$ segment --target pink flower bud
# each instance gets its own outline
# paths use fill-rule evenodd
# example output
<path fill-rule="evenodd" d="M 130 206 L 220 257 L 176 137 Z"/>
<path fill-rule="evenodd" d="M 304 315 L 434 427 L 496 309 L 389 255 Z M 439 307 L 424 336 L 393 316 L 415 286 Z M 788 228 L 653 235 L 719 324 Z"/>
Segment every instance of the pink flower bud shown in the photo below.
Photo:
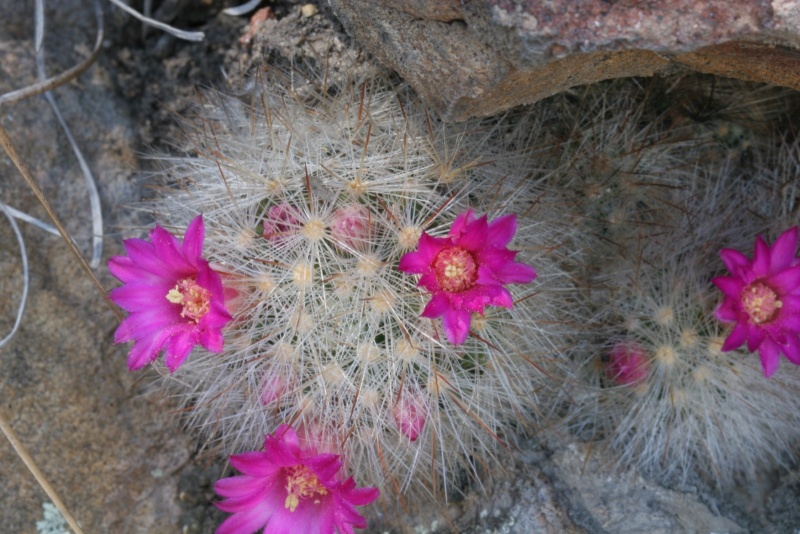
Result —
<path fill-rule="evenodd" d="M 371 230 L 370 226 L 370 213 L 366 208 L 358 204 L 350 204 L 338 209 L 334 212 L 331 226 L 331 235 L 336 242 L 350 248 L 357 249 L 363 248 L 370 235 Z"/>
<path fill-rule="evenodd" d="M 290 233 L 294 231 L 299 227 L 300 215 L 296 209 L 287 203 L 283 203 L 269 207 L 267 216 L 263 222 L 263 236 L 272 242 L 275 242 L 285 238 Z"/>
<path fill-rule="evenodd" d="M 418 438 L 424 427 L 427 417 L 427 409 L 421 397 L 422 393 L 418 390 L 411 391 L 405 389 L 392 409 L 392 414 L 394 418 L 395 422 L 401 433 L 413 442 Z"/>
<path fill-rule="evenodd" d="M 268 405 L 280 397 L 288 388 L 289 384 L 287 379 L 283 375 L 275 374 L 267 378 L 262 388 L 260 396 L 260 400 L 263 405 Z"/>
<path fill-rule="evenodd" d="M 606 376 L 620 385 L 634 386 L 640 384 L 648 378 L 651 366 L 645 349 L 637 343 L 628 341 L 617 343 L 612 350 L 606 363 Z"/>

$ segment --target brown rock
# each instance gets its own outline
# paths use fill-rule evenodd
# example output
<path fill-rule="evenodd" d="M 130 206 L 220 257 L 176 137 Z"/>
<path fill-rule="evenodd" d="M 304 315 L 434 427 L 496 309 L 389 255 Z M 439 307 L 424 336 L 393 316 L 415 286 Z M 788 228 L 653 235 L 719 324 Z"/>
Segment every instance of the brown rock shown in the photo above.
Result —
<path fill-rule="evenodd" d="M 418 0 L 330 0 L 345 28 L 383 63 L 406 79 L 426 102 L 446 118 L 456 120 L 491 115 L 520 104 L 531 103 L 576 85 L 625 76 L 648 76 L 658 72 L 681 67 L 753 81 L 760 81 L 800 89 L 798 58 L 800 11 L 796 3 L 785 0 L 716 0 L 699 4 L 692 0 L 609 2 L 601 0 L 555 0 L 548 2 L 529 0 L 481 0 L 465 3 Z"/>

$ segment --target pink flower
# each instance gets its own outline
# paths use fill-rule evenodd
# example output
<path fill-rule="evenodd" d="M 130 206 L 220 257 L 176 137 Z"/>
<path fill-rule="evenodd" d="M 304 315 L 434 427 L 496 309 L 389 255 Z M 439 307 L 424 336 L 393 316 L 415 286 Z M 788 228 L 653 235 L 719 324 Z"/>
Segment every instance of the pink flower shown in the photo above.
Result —
<path fill-rule="evenodd" d="M 781 354 L 796 365 L 800 365 L 800 266 L 800 259 L 795 257 L 798 243 L 798 226 L 785 231 L 771 247 L 759 236 L 756 241 L 752 261 L 736 250 L 724 249 L 719 254 L 732 276 L 715 277 L 712 281 L 726 296 L 714 314 L 721 321 L 736 324 L 722 346 L 723 351 L 734 350 L 746 342 L 749 352 L 759 351 L 765 376 L 769 377 L 777 370 Z"/>
<path fill-rule="evenodd" d="M 369 504 L 379 496 L 378 488 L 358 488 L 351 477 L 344 481 L 340 480 L 341 462 L 336 454 L 317 453 L 313 448 L 302 449 L 297 433 L 288 425 L 280 425 L 272 435 L 265 436 L 265 452 L 248 452 L 230 457 L 230 463 L 244 475 L 219 480 L 215 485 L 215 492 L 226 499 L 216 504 L 219 509 L 234 514 L 224 521 L 216 531 L 217 534 L 251 534 L 261 529 L 265 533 L 306 533 L 333 534 L 335 530 L 341 534 L 346 533 L 352 534 L 354 528 L 366 528 L 366 521 L 354 508 Z"/>
<path fill-rule="evenodd" d="M 638 343 L 632 342 L 622 342 L 616 344 L 611 351 L 606 366 L 606 375 L 612 380 L 621 385 L 634 386 L 643 382 L 647 379 L 650 372 L 650 364 L 646 352 Z"/>
<path fill-rule="evenodd" d="M 166 365 L 171 373 L 179 368 L 195 345 L 201 345 L 211 352 L 222 352 L 224 342 L 221 330 L 232 318 L 225 307 L 222 282 L 219 274 L 212 270 L 202 255 L 204 228 L 202 216 L 198 216 L 189 225 L 182 243 L 159 225 L 149 233 L 150 242 L 139 239 L 130 239 L 123 241 L 128 256 L 114 256 L 109 261 L 109 271 L 125 285 L 110 292 L 111 299 L 130 314 L 115 331 L 115 343 L 135 341 L 128 357 L 129 370 L 140 369 L 157 358 L 164 348 Z"/>
<path fill-rule="evenodd" d="M 456 218 L 447 237 L 441 238 L 433 237 L 423 232 L 420 238 L 417 250 L 404 255 L 399 262 L 399 271 L 421 275 L 418 285 L 431 292 L 432 296 L 421 315 L 428 318 L 443 317 L 443 324 L 447 340 L 456 345 L 462 344 L 468 336 L 472 313 L 483 313 L 485 306 L 513 307 L 513 298 L 504 285 L 512 283 L 528 283 L 535 279 L 536 271 L 528 265 L 513 261 L 517 253 L 506 248 L 517 230 L 516 216 L 512 214 L 500 217 L 489 223 L 485 215 L 477 219 L 471 208 Z"/>

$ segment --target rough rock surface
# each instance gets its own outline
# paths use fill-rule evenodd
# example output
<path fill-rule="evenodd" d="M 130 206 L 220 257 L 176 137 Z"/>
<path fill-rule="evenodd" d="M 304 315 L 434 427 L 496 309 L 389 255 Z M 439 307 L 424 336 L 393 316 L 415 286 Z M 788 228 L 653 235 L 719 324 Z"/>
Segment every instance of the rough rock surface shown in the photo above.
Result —
<path fill-rule="evenodd" d="M 179 480 L 195 447 L 193 441 L 177 430 L 169 406 L 143 388 L 148 380 L 126 371 L 124 348 L 112 345 L 116 320 L 60 239 L 28 224 L 20 223 L 27 247 L 30 270 L 30 291 L 21 327 L 10 343 L 0 349 L 0 409 L 62 499 L 87 532 L 152 533 L 178 532 L 184 502 L 179 499 Z M 145 127 L 136 112 L 149 100 L 118 92 L 118 61 L 127 54 L 109 39 L 102 58 L 84 75 L 53 93 L 97 180 L 104 211 L 106 236 L 104 259 L 97 273 L 106 288 L 115 285 L 104 264 L 109 255 L 121 253 L 120 233 L 141 222 L 133 209 L 123 208 L 142 195 L 135 175 Z M 41 96 L 1 107 L 0 119 L 38 182 L 82 250 L 88 257 L 91 225 L 86 187 L 73 152 L 46 100 Z M 6 440 L 0 436 L 0 532 L 36 533 L 36 522 L 43 519 L 43 503 L 50 502 Z M 96 36 L 91 4 L 77 0 L 48 4 L 45 45 L 49 74 L 59 73 L 88 55 Z M 33 3 L 0 2 L 0 94 L 36 82 L 33 37 Z M 16 239 L 4 217 L 0 226 L 0 338 L 11 329 L 21 291 L 21 266 Z M 4 152 L 0 156 L 0 200 L 45 222 L 48 217 Z M 119 35 L 130 21 L 106 10 L 106 35 Z M 165 81 L 154 76 L 146 80 L 152 100 L 154 80 Z M 170 82 L 171 87 L 179 85 L 193 91 L 191 84 Z"/>
<path fill-rule="evenodd" d="M 748 531 L 733 521 L 714 513 L 694 495 L 666 489 L 644 479 L 632 469 L 617 471 L 604 466 L 600 456 L 591 453 L 587 446 L 579 444 L 570 444 L 555 454 L 552 459 L 559 479 L 573 488 L 576 501 L 582 504 L 604 531 L 622 534 L 643 532 L 660 533 L 725 532 L 729 534 L 742 534 Z"/>
<path fill-rule="evenodd" d="M 448 119 L 461 120 L 475 116 L 488 116 L 523 103 L 531 103 L 574 86 L 624 76 L 647 76 L 683 66 L 703 72 L 800 88 L 800 10 L 795 2 L 751 0 L 696 2 L 690 0 L 614 2 L 598 0 L 540 2 L 528 0 L 484 0 L 469 2 L 422 0 L 329 0 L 339 18 L 363 46 L 410 83 L 428 103 Z"/>

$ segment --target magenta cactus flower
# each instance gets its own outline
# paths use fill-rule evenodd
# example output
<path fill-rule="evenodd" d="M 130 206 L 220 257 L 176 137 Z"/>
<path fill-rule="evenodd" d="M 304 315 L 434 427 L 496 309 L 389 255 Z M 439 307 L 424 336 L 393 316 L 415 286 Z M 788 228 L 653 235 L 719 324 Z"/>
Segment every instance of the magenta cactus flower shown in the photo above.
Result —
<path fill-rule="evenodd" d="M 128 256 L 114 256 L 109 261 L 109 271 L 125 285 L 111 291 L 110 298 L 130 315 L 122 321 L 115 333 L 115 343 L 134 342 L 128 357 L 129 370 L 138 370 L 156 359 L 161 351 L 165 350 L 165 364 L 172 373 L 181 366 L 195 345 L 200 345 L 212 352 L 221 352 L 224 344 L 222 328 L 232 319 L 224 304 L 223 285 L 219 274 L 212 269 L 202 255 L 205 230 L 202 216 L 198 216 L 189 224 L 182 242 L 158 225 L 149 234 L 150 241 L 139 239 L 130 239 L 123 241 Z"/>
<path fill-rule="evenodd" d="M 712 281 L 726 296 L 715 312 L 716 318 L 727 323 L 736 323 L 722 347 L 722 351 L 734 350 L 746 342 L 749 352 L 759 352 L 765 376 L 769 377 L 777 370 L 781 354 L 796 365 L 800 365 L 800 276 L 800 260 L 796 256 L 799 232 L 796 226 L 784 232 L 771 247 L 759 236 L 756 241 L 752 261 L 734 249 L 722 249 L 720 255 L 731 275 L 716 277 Z"/>
<path fill-rule="evenodd" d="M 530 283 L 537 275 L 533 268 L 525 264 L 513 261 L 517 253 L 506 248 L 517 230 L 516 216 L 511 213 L 488 222 L 486 215 L 476 219 L 471 208 L 455 219 L 447 236 L 443 238 L 433 237 L 423 232 L 420 238 L 417 250 L 406 254 L 399 261 L 399 271 L 422 275 L 418 284 L 433 295 L 421 315 L 428 318 L 442 317 L 446 338 L 455 345 L 461 345 L 468 336 L 472 313 L 483 313 L 486 306 L 513 307 L 512 295 L 504 286 L 511 283 Z"/>
<path fill-rule="evenodd" d="M 264 533 L 287 533 L 352 534 L 355 528 L 366 528 L 366 520 L 355 510 L 356 506 L 367 505 L 379 497 L 378 488 L 357 488 L 352 476 L 342 482 L 340 474 L 342 463 L 337 454 L 319 453 L 312 447 L 303 448 L 295 430 L 286 425 L 280 425 L 273 434 L 265 437 L 265 448 L 263 452 L 248 452 L 230 457 L 230 464 L 244 474 L 216 481 L 215 492 L 226 499 L 215 504 L 219 509 L 234 514 L 225 520 L 216 531 L 217 534 L 250 534 L 262 529 Z"/>
<path fill-rule="evenodd" d="M 606 365 L 605 371 L 608 378 L 621 385 L 634 386 L 644 382 L 648 378 L 651 368 L 647 354 L 644 348 L 637 343 L 629 341 L 617 343 L 610 352 Z"/>

